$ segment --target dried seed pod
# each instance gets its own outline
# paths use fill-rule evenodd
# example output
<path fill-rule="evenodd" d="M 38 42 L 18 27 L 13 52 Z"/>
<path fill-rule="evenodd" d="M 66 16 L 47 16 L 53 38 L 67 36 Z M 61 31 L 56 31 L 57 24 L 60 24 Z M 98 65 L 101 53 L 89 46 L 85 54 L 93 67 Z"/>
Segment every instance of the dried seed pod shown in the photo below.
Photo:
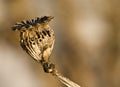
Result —
<path fill-rule="evenodd" d="M 49 61 L 49 57 L 52 51 L 55 39 L 54 34 L 54 32 L 49 25 L 49 21 L 54 18 L 50 16 L 45 16 L 40 18 L 37 17 L 34 21 L 33 19 L 30 21 L 23 21 L 20 23 L 16 23 L 12 28 L 13 30 L 17 30 L 20 31 L 20 43 L 22 48 L 30 55 L 36 60 L 40 62 L 41 62 L 41 61 L 46 63 L 47 62 Z"/>
<path fill-rule="evenodd" d="M 58 72 L 55 66 L 55 64 L 49 62 L 49 57 L 52 51 L 54 44 L 55 38 L 53 29 L 51 29 L 51 28 L 48 23 L 49 23 L 50 20 L 54 18 L 50 16 L 43 16 L 45 17 L 37 18 L 34 20 L 33 19 L 30 21 L 23 21 L 20 23 L 16 23 L 12 28 L 13 30 L 17 30 L 20 31 L 20 43 L 22 48 L 33 58 L 42 64 L 43 68 L 45 72 L 50 73 L 54 76 L 58 78 L 58 80 L 62 82 L 64 84 L 69 87 L 81 87 L 75 83 L 67 78 L 63 76 L 59 73 Z"/>

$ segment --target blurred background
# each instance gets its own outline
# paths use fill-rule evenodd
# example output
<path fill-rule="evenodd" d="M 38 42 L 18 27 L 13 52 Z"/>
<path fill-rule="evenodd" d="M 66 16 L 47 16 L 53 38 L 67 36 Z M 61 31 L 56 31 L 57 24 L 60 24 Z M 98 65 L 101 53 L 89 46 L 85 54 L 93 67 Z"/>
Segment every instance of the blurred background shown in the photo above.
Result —
<path fill-rule="evenodd" d="M 118 0 L 0 0 L 0 87 L 66 87 L 57 80 L 49 74 L 45 74 L 40 64 L 36 63 L 30 56 L 23 51 L 19 44 L 19 32 L 15 32 L 10 29 L 16 22 L 24 20 L 28 20 L 32 18 L 39 17 L 49 15 L 56 17 L 50 23 L 51 27 L 54 29 L 56 38 L 54 49 L 51 56 L 51 60 L 56 64 L 59 71 L 65 76 L 77 83 L 82 87 L 120 87 L 120 1 Z"/>

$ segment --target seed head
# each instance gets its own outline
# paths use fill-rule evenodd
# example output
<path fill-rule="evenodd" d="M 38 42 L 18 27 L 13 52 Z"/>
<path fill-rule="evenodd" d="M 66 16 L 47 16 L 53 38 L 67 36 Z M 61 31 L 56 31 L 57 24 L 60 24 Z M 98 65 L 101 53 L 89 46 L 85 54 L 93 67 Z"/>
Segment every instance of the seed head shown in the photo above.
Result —
<path fill-rule="evenodd" d="M 21 21 L 20 23 L 16 23 L 12 28 L 14 30 L 18 30 L 20 33 L 20 42 L 21 46 L 28 54 L 32 56 L 32 58 L 33 58 L 38 61 L 41 61 L 48 62 L 50 54 L 51 54 L 53 47 L 55 39 L 54 35 L 54 31 L 53 30 L 49 25 L 49 21 L 54 18 L 50 16 L 46 16 L 39 18 L 38 16 L 35 20 L 33 19 L 30 21 Z"/>

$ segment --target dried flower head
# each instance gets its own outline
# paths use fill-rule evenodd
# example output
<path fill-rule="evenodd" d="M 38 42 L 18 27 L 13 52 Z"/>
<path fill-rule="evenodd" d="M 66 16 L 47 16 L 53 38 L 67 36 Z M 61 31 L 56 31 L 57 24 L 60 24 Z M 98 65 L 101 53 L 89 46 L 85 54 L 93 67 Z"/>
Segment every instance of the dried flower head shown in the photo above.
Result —
<path fill-rule="evenodd" d="M 43 65 L 45 66 L 47 65 L 48 66 L 47 62 L 49 61 L 49 57 L 52 51 L 55 39 L 54 34 L 54 32 L 49 25 L 49 21 L 52 21 L 50 20 L 54 18 L 50 16 L 45 16 L 40 18 L 37 17 L 35 20 L 33 19 L 30 21 L 23 21 L 20 23 L 16 23 L 12 28 L 13 30 L 17 30 L 20 31 L 20 43 L 22 48 L 30 55 L 36 60 L 45 64 Z"/>
<path fill-rule="evenodd" d="M 81 87 L 75 83 L 67 78 L 63 76 L 59 73 L 58 72 L 55 66 L 55 64 L 51 63 L 50 64 L 49 57 L 52 51 L 54 44 L 55 38 L 53 28 L 52 30 L 50 26 L 49 25 L 49 21 L 54 18 L 50 16 L 44 16 L 44 17 L 33 19 L 30 21 L 23 21 L 19 23 L 17 23 L 11 28 L 14 30 L 18 30 L 20 33 L 20 43 L 22 48 L 30 55 L 36 60 L 41 63 L 45 72 L 50 73 L 54 76 L 58 78 L 58 80 L 62 82 L 64 84 L 69 87 Z"/>

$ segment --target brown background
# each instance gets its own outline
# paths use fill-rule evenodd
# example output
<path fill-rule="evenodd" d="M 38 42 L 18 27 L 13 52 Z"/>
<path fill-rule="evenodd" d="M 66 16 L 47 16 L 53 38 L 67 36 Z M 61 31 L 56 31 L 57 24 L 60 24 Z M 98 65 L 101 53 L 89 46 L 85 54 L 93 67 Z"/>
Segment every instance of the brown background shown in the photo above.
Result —
<path fill-rule="evenodd" d="M 0 0 L 0 87 L 65 87 L 61 83 L 49 74 L 44 73 L 42 69 L 41 65 L 32 60 L 32 58 L 23 51 L 19 44 L 19 32 L 12 32 L 11 27 L 15 22 L 42 16 L 46 15 L 50 15 L 55 17 L 50 24 L 52 28 L 53 28 L 55 32 L 56 40 L 54 49 L 52 53 L 51 60 L 56 64 L 59 71 L 65 76 L 69 78 L 83 87 L 120 87 L 120 29 L 120 0 Z"/>

